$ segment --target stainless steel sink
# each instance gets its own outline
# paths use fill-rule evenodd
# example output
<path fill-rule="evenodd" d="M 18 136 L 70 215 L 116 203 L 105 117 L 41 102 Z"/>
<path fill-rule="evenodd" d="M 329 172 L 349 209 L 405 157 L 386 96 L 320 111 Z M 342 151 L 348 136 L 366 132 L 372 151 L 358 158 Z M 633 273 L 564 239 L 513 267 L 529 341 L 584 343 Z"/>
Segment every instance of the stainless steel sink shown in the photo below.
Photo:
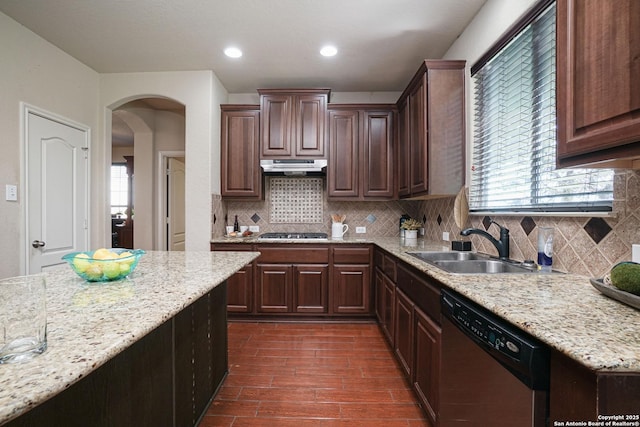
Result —
<path fill-rule="evenodd" d="M 486 259 L 488 256 L 483 256 L 474 252 L 450 251 L 452 252 L 409 252 L 408 254 L 424 261 L 430 262 L 441 261 L 460 261 L 467 260 Z"/>
<path fill-rule="evenodd" d="M 497 260 L 470 260 L 466 261 L 435 261 L 434 264 L 439 267 L 451 273 L 464 274 L 482 274 L 515 273 L 531 273 L 536 271 L 507 261 Z"/>
<path fill-rule="evenodd" d="M 419 259 L 450 273 L 457 274 L 512 274 L 533 273 L 537 271 L 536 268 L 528 267 L 516 262 L 492 258 L 488 256 L 472 252 L 462 252 L 453 251 L 449 252 L 408 252 L 407 254 Z"/>

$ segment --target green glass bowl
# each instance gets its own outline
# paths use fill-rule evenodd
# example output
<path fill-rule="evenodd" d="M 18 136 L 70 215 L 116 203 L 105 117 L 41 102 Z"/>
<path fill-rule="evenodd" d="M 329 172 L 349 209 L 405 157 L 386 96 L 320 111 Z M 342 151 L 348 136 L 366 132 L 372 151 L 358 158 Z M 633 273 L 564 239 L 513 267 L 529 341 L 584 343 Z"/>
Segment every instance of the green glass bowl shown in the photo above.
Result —
<path fill-rule="evenodd" d="M 83 279 L 89 282 L 104 282 L 120 280 L 126 277 L 134 271 L 140 258 L 146 251 L 139 249 L 112 248 L 107 250 L 118 257 L 106 259 L 102 257 L 94 258 L 94 254 L 98 251 L 75 252 L 64 255 L 62 259 L 68 262 L 74 272 Z"/>

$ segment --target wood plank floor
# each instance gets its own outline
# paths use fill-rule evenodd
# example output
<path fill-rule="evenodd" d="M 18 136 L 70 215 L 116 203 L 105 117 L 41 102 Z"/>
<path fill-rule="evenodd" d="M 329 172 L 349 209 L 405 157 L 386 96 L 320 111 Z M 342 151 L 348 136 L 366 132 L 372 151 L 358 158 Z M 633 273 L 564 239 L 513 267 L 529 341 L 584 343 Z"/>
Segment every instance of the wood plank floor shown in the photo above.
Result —
<path fill-rule="evenodd" d="M 270 323 L 251 323 L 231 322 L 229 326 L 229 374 L 199 427 L 227 426 L 314 427 L 352 426 L 357 427 L 429 427 L 408 384 L 397 365 L 389 347 L 376 324 Z"/>

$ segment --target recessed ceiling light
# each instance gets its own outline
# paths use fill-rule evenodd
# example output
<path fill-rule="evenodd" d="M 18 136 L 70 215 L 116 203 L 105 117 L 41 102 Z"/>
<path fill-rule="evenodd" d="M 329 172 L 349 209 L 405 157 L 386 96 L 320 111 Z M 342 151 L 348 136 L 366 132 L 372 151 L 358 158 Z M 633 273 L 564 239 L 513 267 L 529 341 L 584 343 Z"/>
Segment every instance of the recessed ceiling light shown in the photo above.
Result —
<path fill-rule="evenodd" d="M 225 55 L 232 58 L 238 58 L 242 56 L 242 52 L 240 49 L 233 47 L 229 47 L 224 50 Z"/>
<path fill-rule="evenodd" d="M 333 46 L 328 45 L 323 47 L 322 47 L 320 51 L 321 55 L 328 57 L 333 56 L 335 56 L 337 53 L 337 48 Z"/>

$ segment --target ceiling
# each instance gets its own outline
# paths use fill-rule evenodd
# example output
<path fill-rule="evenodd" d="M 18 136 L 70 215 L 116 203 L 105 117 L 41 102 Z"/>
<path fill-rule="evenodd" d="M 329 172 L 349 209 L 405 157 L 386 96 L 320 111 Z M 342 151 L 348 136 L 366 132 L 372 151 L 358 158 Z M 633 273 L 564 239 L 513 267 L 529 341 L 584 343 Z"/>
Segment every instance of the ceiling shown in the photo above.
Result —
<path fill-rule="evenodd" d="M 9 16 L 99 73 L 205 70 L 213 70 L 229 93 L 254 93 L 257 88 L 279 88 L 326 87 L 338 92 L 369 92 L 402 91 L 417 69 L 421 59 L 440 59 L 487 0 L 107 0 L 0 0 L 0 11 Z M 319 50 L 323 44 L 334 44 L 339 52 L 334 58 L 321 57 Z M 244 56 L 236 59 L 227 58 L 222 51 L 231 44 L 243 50 Z"/>

